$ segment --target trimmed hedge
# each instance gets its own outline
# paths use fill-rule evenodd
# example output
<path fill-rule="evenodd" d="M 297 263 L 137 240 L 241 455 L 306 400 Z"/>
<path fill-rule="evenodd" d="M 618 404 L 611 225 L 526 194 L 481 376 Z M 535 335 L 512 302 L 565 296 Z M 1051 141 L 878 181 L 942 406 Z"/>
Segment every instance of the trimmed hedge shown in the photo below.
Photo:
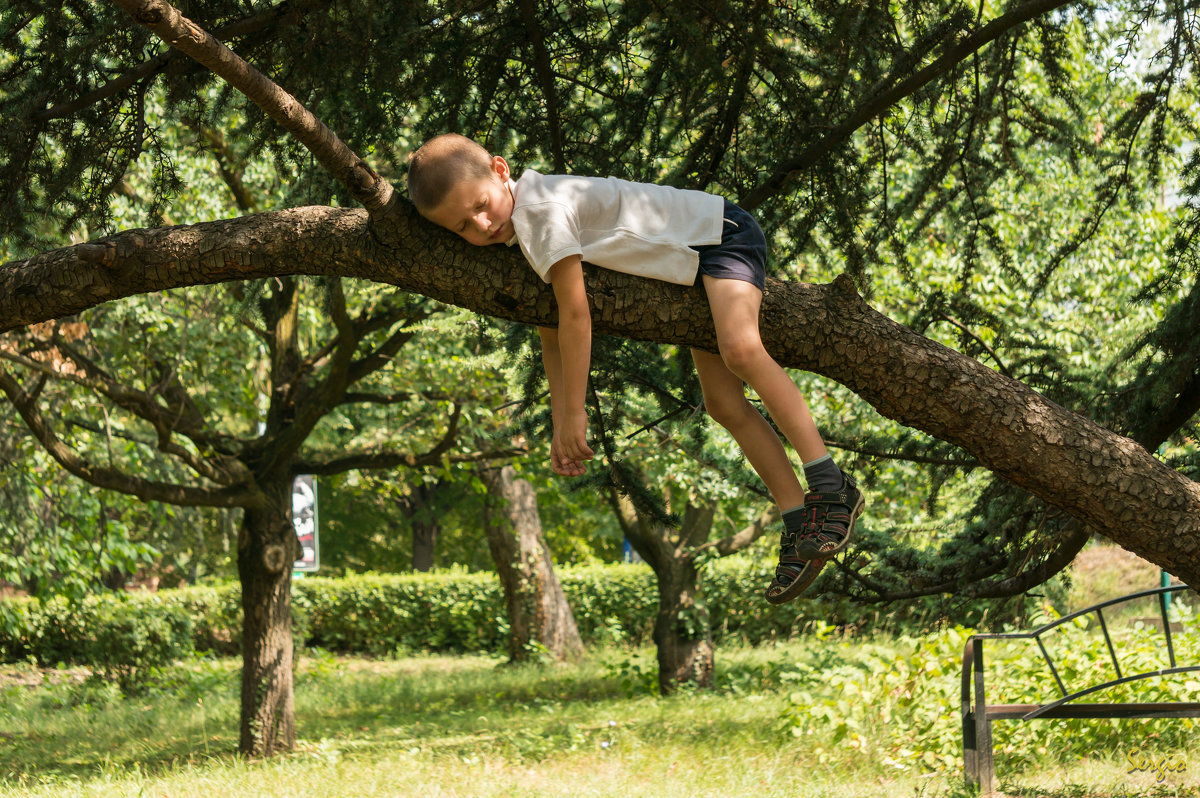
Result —
<path fill-rule="evenodd" d="M 199 650 L 231 656 L 240 650 L 241 621 L 240 588 L 236 585 L 165 590 L 155 594 L 104 594 L 73 604 L 60 600 L 7 599 L 0 602 L 0 661 L 35 659 L 41 665 L 86 664 L 120 676 Z M 298 642 L 332 651 L 384 655 L 405 651 L 505 651 L 508 628 L 501 585 L 494 573 L 451 570 L 427 574 L 365 575 L 338 579 L 306 577 L 293 584 L 293 621 Z M 717 642 L 734 639 L 754 644 L 803 632 L 812 623 L 852 624 L 877 629 L 926 628 L 941 621 L 937 601 L 909 602 L 882 615 L 877 610 L 823 597 L 777 606 L 769 605 L 761 595 L 772 574 L 772 565 L 736 558 L 709 563 L 702 581 L 702 596 Z M 650 639 L 658 601 L 654 575 L 646 565 L 617 565 L 560 569 L 559 576 L 585 643 L 608 642 L 640 644 Z M 980 613 L 959 609 L 954 621 L 969 625 L 978 622 Z"/>

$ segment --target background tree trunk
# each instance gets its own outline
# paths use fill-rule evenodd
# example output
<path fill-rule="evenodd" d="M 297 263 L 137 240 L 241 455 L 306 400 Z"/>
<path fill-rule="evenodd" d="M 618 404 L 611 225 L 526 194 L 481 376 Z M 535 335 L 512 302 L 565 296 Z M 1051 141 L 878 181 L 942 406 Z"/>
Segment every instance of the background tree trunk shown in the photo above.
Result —
<path fill-rule="evenodd" d="M 517 477 L 514 467 L 507 465 L 499 469 L 486 469 L 480 475 L 490 491 L 484 526 L 487 540 L 503 586 L 510 625 L 509 654 L 513 662 L 529 658 L 532 643 L 540 644 L 556 658 L 561 659 L 582 653 L 582 645 L 574 617 L 553 568 L 552 560 L 542 532 L 534 488 L 528 481 Z"/>
<path fill-rule="evenodd" d="M 413 520 L 411 524 L 413 541 L 412 564 L 413 571 L 428 572 L 433 568 L 437 537 L 440 527 L 436 522 L 425 520 Z"/>
<path fill-rule="evenodd" d="M 678 530 L 652 519 L 628 498 L 613 491 L 611 497 L 618 520 L 632 546 L 655 573 L 659 596 L 659 605 L 653 632 L 657 653 L 660 691 L 665 694 L 672 692 L 681 684 L 692 684 L 704 688 L 711 687 L 715 657 L 707 611 L 697 601 L 698 570 L 695 563 L 696 548 L 707 540 L 712 528 L 714 508 L 688 504 Z"/>
<path fill-rule="evenodd" d="M 659 602 L 653 633 L 657 654 L 659 686 L 662 694 L 670 694 L 682 684 L 692 684 L 702 688 L 711 688 L 715 656 L 707 610 L 696 602 L 698 575 L 692 556 L 666 559 L 661 570 L 656 571 Z"/>
<path fill-rule="evenodd" d="M 431 486 L 422 481 L 410 484 L 410 493 L 397 501 L 401 511 L 409 521 L 412 534 L 412 553 L 411 564 L 414 571 L 427 572 L 433 568 L 436 548 L 436 543 L 441 526 L 430 511 L 433 499 L 437 492 L 440 482 Z"/>
<path fill-rule="evenodd" d="M 243 755 L 264 756 L 293 749 L 295 742 L 293 675 L 293 643 L 290 610 L 291 567 L 299 555 L 297 542 L 289 514 L 291 485 L 288 481 L 272 486 L 270 507 L 246 511 L 239 540 L 238 563 L 244 615 L 242 650 L 241 729 L 239 750 Z"/>

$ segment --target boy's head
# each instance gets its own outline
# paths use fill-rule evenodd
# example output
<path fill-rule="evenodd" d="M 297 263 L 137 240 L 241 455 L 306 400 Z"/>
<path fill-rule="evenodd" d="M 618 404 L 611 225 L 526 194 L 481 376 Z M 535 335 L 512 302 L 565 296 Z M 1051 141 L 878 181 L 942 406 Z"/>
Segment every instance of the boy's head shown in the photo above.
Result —
<path fill-rule="evenodd" d="M 502 157 L 490 155 L 482 146 L 468 138 L 455 134 L 442 134 L 428 141 L 411 155 L 407 181 L 410 198 L 423 216 L 437 224 L 458 234 L 472 244 L 485 245 L 507 242 L 513 235 L 511 220 L 513 198 L 508 186 L 509 167 Z"/>

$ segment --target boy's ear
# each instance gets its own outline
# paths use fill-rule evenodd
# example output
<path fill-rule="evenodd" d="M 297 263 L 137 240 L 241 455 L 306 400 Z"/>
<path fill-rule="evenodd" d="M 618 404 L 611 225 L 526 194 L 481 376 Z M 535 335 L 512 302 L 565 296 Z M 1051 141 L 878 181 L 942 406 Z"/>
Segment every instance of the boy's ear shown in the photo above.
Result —
<path fill-rule="evenodd" d="M 492 157 L 491 166 L 492 171 L 503 181 L 507 181 L 510 176 L 510 170 L 508 165 L 503 157 L 497 155 Z"/>

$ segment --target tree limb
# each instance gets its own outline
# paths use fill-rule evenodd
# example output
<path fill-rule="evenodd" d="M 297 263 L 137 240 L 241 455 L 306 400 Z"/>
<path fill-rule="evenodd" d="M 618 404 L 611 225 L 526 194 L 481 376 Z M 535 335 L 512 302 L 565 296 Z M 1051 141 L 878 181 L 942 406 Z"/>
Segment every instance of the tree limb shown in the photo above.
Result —
<path fill-rule="evenodd" d="M 174 48 L 186 54 L 239 90 L 306 147 L 323 167 L 348 188 L 357 201 L 374 214 L 386 213 L 394 192 L 393 186 L 379 175 L 297 100 L 164 0 L 111 0 Z"/>
<path fill-rule="evenodd" d="M 443 463 L 470 463 L 509 459 L 522 456 L 528 453 L 527 449 L 520 447 L 480 450 L 435 456 L 429 453 L 421 454 L 390 452 L 361 452 L 325 461 L 311 460 L 297 460 L 293 469 L 295 474 L 311 474 L 319 476 L 328 476 L 352 470 L 371 469 L 418 468 L 439 465 Z"/>
<path fill-rule="evenodd" d="M 71 116 L 81 110 L 127 90 L 141 80 L 160 70 L 172 60 L 178 58 L 182 53 L 175 51 L 166 51 L 136 66 L 105 84 L 72 100 L 60 103 L 34 115 L 35 120 L 42 121 Z M 295 24 L 301 13 L 311 8 L 330 4 L 330 0 L 286 0 L 275 7 L 217 29 L 213 35 L 222 39 L 230 39 L 268 29 L 276 23 Z"/>
<path fill-rule="evenodd" d="M 772 506 L 765 510 L 750 524 L 732 535 L 713 541 L 707 542 L 697 547 L 697 551 L 712 549 L 720 556 L 724 557 L 742 550 L 748 547 L 760 538 L 766 531 L 768 526 L 779 521 L 780 517 L 777 507 Z"/>
<path fill-rule="evenodd" d="M 247 507 L 261 506 L 263 498 L 249 483 L 211 489 L 160 482 L 130 475 L 113 468 L 97 466 L 84 459 L 57 437 L 36 406 L 36 393 L 25 391 L 15 379 L 4 370 L 0 370 L 0 388 L 14 405 L 30 430 L 42 446 L 63 468 L 92 485 L 136 496 L 145 501 L 160 501 L 180 506 Z"/>
<path fill-rule="evenodd" d="M 962 448 L 987 468 L 1190 583 L 1200 584 L 1200 486 L 1164 465 L 1138 444 L 1052 402 L 1029 388 L 878 313 L 859 297 L 848 277 L 823 286 L 768 280 L 761 313 L 762 340 L 779 363 L 830 377 L 860 395 L 884 416 Z M 382 247 L 368 233 L 365 211 L 305 208 L 184 227 L 134 231 L 0 266 L 0 326 L 6 329 L 74 312 L 112 298 L 182 285 L 301 272 L 335 274 L 376 280 L 490 316 L 537 325 L 557 325 L 553 294 L 517 253 L 502 247 L 476 248 L 420 220 L 405 200 L 391 220 L 393 247 Z M 587 267 L 586 274 L 596 333 L 716 350 L 711 313 L 702 290 Z M 100 256 L 91 261 L 80 256 L 83 247 Z"/>
<path fill-rule="evenodd" d="M 967 458 L 937 457 L 876 449 L 869 448 L 852 441 L 842 441 L 831 439 L 825 439 L 826 446 L 881 460 L 889 460 L 967 469 L 975 468 L 980 465 L 977 459 Z"/>

